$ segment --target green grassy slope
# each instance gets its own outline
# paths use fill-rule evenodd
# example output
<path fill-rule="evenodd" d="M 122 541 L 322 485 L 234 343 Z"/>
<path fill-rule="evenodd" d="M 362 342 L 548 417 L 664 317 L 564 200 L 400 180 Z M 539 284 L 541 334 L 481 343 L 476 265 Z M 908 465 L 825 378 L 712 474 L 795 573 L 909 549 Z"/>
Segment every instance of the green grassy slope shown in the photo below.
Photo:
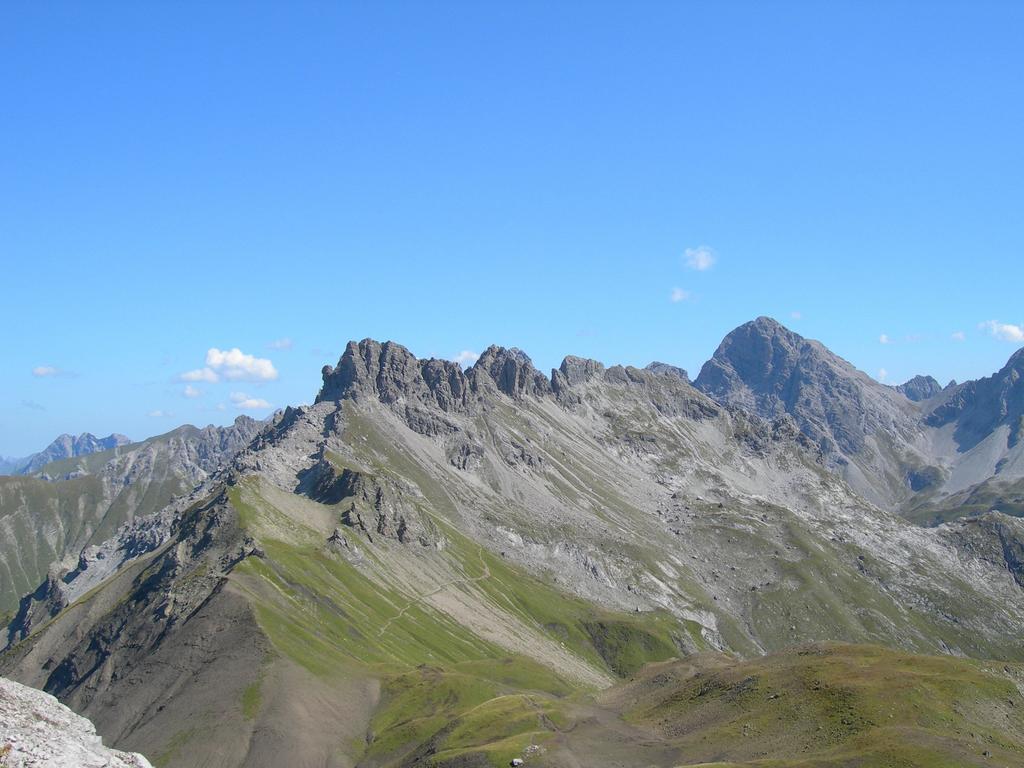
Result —
<path fill-rule="evenodd" d="M 872 646 L 819 643 L 744 662 L 710 654 L 648 668 L 633 680 L 599 696 L 600 711 L 614 713 L 613 725 L 646 734 L 647 745 L 637 744 L 632 764 L 660 764 L 778 768 L 962 768 L 966 766 L 1018 766 L 1024 764 L 1024 667 L 944 657 L 916 656 Z M 551 754 L 541 764 L 556 764 L 567 750 L 582 759 L 612 749 L 613 729 L 601 728 L 601 717 L 582 709 L 576 713 L 578 728 L 570 728 L 552 744 Z"/>
<path fill-rule="evenodd" d="M 558 669 L 558 656 L 548 656 L 545 648 L 556 649 L 598 681 L 637 671 L 645 662 L 675 657 L 687 628 L 663 613 L 627 614 L 604 610 L 563 594 L 525 574 L 448 528 L 445 551 L 431 554 L 453 577 L 442 586 L 483 612 L 495 611 L 495 621 L 508 621 L 518 632 L 545 647 L 518 654 L 499 639 L 485 638 L 430 602 L 431 588 L 417 594 L 388 577 L 389 546 L 359 542 L 364 560 L 360 569 L 323 544 L 323 536 L 311 524 L 305 526 L 295 511 L 276 508 L 254 479 L 247 479 L 228 494 L 246 530 L 258 537 L 265 556 L 244 560 L 231 575 L 231 581 L 249 597 L 257 620 L 279 655 L 323 680 L 345 675 L 373 676 L 383 681 L 383 695 L 361 760 L 371 766 L 401 765 L 415 757 L 440 761 L 471 753 L 497 766 L 508 761 L 507 755 L 549 738 L 570 694 L 595 689 L 577 676 Z M 249 690 L 238 706 L 252 714 L 258 692 Z"/>

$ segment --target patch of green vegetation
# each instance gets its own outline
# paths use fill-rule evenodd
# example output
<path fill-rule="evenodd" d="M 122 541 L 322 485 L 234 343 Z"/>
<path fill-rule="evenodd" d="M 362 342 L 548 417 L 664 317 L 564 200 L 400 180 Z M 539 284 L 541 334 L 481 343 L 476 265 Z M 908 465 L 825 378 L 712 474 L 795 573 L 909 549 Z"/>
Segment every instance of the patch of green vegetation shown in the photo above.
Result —
<path fill-rule="evenodd" d="M 678 648 L 664 634 L 650 631 L 645 625 L 648 621 L 633 621 L 620 619 L 596 618 L 584 618 L 580 622 L 592 645 L 610 669 L 619 677 L 625 677 L 637 671 L 646 663 L 670 658 L 678 654 Z"/>
<path fill-rule="evenodd" d="M 544 740 L 565 719 L 563 698 L 572 690 L 568 683 L 534 661 L 521 657 L 466 663 L 447 668 L 424 666 L 392 677 L 386 681 L 379 710 L 372 724 L 373 736 L 361 763 L 370 766 L 405 765 L 415 753 L 429 758 L 431 763 L 438 763 L 467 752 L 486 754 L 493 765 L 504 765 L 530 743 Z"/>
<path fill-rule="evenodd" d="M 427 663 L 441 663 L 501 656 L 500 651 L 443 614 L 370 580 L 348 562 L 315 550 L 265 540 L 266 559 L 247 559 L 239 568 L 240 574 L 258 578 L 264 588 L 252 584 L 247 587 L 255 591 L 257 618 L 277 649 L 315 674 L 328 675 L 341 664 L 354 662 L 387 670 Z"/>
<path fill-rule="evenodd" d="M 247 720 L 253 720 L 258 713 L 262 702 L 262 686 L 263 678 L 261 674 L 259 677 L 244 689 L 241 702 L 243 717 Z"/>
<path fill-rule="evenodd" d="M 0 611 L 15 611 L 21 596 L 34 590 L 45 578 L 49 565 L 87 543 L 94 520 L 91 514 L 104 504 L 102 481 L 95 476 L 84 476 L 58 482 L 51 482 L 32 477 L 0 477 L 0 518 L 4 523 L 5 534 L 0 541 Z"/>
<path fill-rule="evenodd" d="M 926 499 L 903 511 L 903 516 L 915 523 L 927 526 L 934 526 L 960 518 L 981 515 L 996 510 L 1008 515 L 1024 517 L 1024 481 L 1007 482 L 1000 479 L 998 475 L 967 490 L 936 502 Z"/>
<path fill-rule="evenodd" d="M 728 760 L 711 765 L 806 766 L 958 766 L 986 764 L 985 752 L 996 765 L 1020 764 L 1024 756 L 1024 714 L 1020 692 L 1000 665 L 948 657 L 915 656 L 873 646 L 828 644 L 801 648 L 741 663 L 722 657 L 707 657 L 689 674 L 659 672 L 634 685 L 625 716 L 630 723 L 652 726 L 696 763 L 703 759 Z"/>
<path fill-rule="evenodd" d="M 153 765 L 157 768 L 163 768 L 171 763 L 183 748 L 196 736 L 196 729 L 186 729 L 175 734 L 168 742 L 164 750 L 153 758 Z"/>

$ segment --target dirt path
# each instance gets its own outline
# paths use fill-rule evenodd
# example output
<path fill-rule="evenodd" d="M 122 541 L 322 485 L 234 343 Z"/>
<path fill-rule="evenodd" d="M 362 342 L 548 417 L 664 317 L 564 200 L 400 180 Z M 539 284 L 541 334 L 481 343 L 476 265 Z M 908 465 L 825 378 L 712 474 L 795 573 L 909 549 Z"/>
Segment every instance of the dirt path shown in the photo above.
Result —
<path fill-rule="evenodd" d="M 388 619 L 378 632 L 379 638 L 390 628 L 393 623 L 403 617 L 410 608 L 425 601 L 450 587 L 478 582 L 491 577 L 489 567 L 484 559 L 482 550 L 478 550 L 478 555 L 483 572 L 480 576 L 452 580 L 441 584 L 434 589 L 417 597 L 409 602 L 394 616 Z"/>
<path fill-rule="evenodd" d="M 644 728 L 624 721 L 617 711 L 599 705 L 579 704 L 573 707 L 572 717 L 573 723 L 568 729 L 553 728 L 555 735 L 547 744 L 537 763 L 542 766 L 557 766 L 561 768 L 580 768 L 584 766 L 601 765 L 607 768 L 635 768 L 639 766 L 674 766 L 683 761 L 678 748 L 667 743 L 656 734 Z"/>

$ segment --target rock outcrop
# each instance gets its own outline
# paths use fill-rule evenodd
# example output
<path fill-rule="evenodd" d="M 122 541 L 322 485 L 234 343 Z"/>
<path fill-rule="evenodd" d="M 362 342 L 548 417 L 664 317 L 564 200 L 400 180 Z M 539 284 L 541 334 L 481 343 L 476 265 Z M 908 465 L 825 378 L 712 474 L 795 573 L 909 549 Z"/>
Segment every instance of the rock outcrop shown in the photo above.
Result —
<path fill-rule="evenodd" d="M 0 765 L 7 768 L 152 768 L 150 762 L 140 754 L 123 752 L 104 747 L 101 739 L 90 721 L 74 713 L 51 695 L 5 678 L 0 678 Z"/>
<path fill-rule="evenodd" d="M 475 392 L 486 388 L 491 383 L 499 391 L 513 398 L 520 398 L 528 396 L 538 397 L 551 393 L 550 381 L 534 367 L 529 357 L 519 349 L 513 348 L 508 349 L 494 345 L 489 346 L 467 373 Z"/>

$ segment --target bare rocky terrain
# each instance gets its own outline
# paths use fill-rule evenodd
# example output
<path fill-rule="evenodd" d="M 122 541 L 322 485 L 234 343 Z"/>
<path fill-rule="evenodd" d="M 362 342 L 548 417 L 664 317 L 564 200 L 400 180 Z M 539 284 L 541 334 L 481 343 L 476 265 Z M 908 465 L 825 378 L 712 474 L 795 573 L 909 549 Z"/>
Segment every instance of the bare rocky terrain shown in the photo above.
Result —
<path fill-rule="evenodd" d="M 574 766 L 589 747 L 568 733 L 574 723 L 615 723 L 624 755 L 646 739 L 662 743 L 638 765 L 790 758 L 785 738 L 774 752 L 683 749 L 671 730 L 678 706 L 656 715 L 632 713 L 619 687 L 657 662 L 700 657 L 709 670 L 766 658 L 764 670 L 744 672 L 718 688 L 734 707 L 715 739 L 735 738 L 753 703 L 745 677 L 805 675 L 790 648 L 844 642 L 854 668 L 866 646 L 891 648 L 897 656 L 870 656 L 883 672 L 952 658 L 1005 662 L 1000 685 L 1014 685 L 1024 621 L 1024 522 L 981 502 L 959 513 L 955 494 L 1015 476 L 1019 444 L 1011 439 L 1020 398 L 1019 354 L 997 375 L 918 399 L 870 379 L 821 346 L 763 317 L 731 333 L 692 385 L 683 371 L 659 363 L 640 370 L 570 356 L 546 376 L 520 350 L 491 347 L 467 370 L 450 361 L 418 359 L 395 342 L 351 342 L 336 366 L 323 368 L 323 385 L 312 406 L 288 409 L 154 514 L 134 516 L 44 578 L 8 625 L 0 673 L 47 691 L 92 720 L 110 744 L 146 754 L 156 765 L 272 766 L 287 753 L 291 765 L 497 765 L 523 753 L 533 760 Z M 842 749 L 869 752 L 859 719 L 837 715 L 834 756 L 822 753 L 815 765 L 842 765 Z M 930 730 L 906 765 L 933 765 L 923 755 L 968 755 L 966 742 L 934 747 Z M 1004 691 L 977 683 L 978 707 L 994 707 Z M 876 718 L 877 691 L 871 689 L 855 717 Z M 968 730 L 976 715 L 950 703 L 950 717 Z M 689 673 L 672 678 L 686 700 L 695 695 Z M 998 754 L 1022 756 L 1019 743 L 1007 741 Z M 799 727 L 813 728 L 814 712 L 804 712 Z"/>

